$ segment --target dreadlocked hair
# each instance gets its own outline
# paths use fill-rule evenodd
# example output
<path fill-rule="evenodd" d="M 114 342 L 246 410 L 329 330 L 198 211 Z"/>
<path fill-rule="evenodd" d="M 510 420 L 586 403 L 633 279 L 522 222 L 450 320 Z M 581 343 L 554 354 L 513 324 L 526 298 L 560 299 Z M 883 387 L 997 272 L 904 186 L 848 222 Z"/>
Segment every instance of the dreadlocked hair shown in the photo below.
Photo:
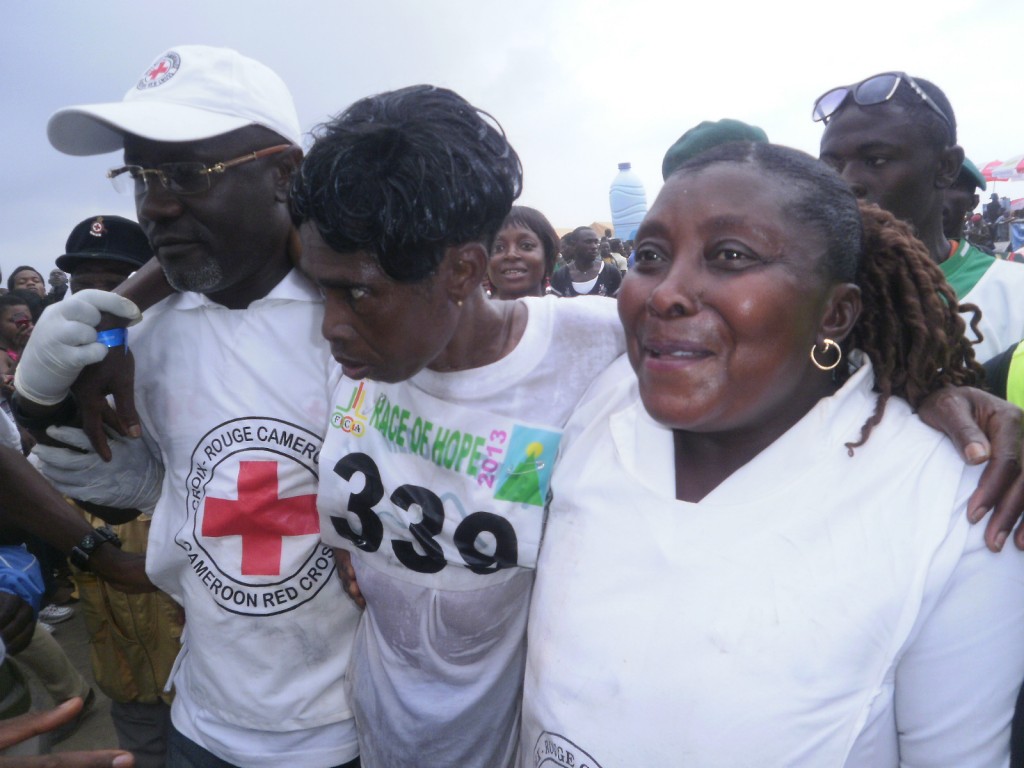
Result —
<path fill-rule="evenodd" d="M 860 209 L 862 224 L 862 250 L 855 280 L 862 292 L 862 311 L 852 331 L 842 345 L 845 351 L 860 350 L 871 360 L 878 397 L 874 413 L 863 426 L 859 441 L 846 444 L 849 451 L 864 444 L 883 415 L 887 401 L 894 395 L 904 399 L 916 410 L 927 395 L 945 386 L 972 386 L 981 381 L 984 374 L 965 335 L 966 325 L 957 310 L 972 312 L 971 328 L 977 336 L 980 312 L 974 304 L 958 305 L 956 296 L 926 248 L 913 234 L 911 227 L 875 205 L 861 202 Z M 846 367 L 838 378 L 839 384 L 850 377 L 850 370 Z"/>

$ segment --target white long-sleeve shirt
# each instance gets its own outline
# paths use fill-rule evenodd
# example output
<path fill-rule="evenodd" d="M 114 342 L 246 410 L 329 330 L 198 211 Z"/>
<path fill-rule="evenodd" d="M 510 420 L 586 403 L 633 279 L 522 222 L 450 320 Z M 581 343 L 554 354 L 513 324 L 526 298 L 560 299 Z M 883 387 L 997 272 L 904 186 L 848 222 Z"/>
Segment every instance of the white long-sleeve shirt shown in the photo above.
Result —
<path fill-rule="evenodd" d="M 641 405 L 629 365 L 620 360 L 595 386 L 566 428 L 530 614 L 522 748 L 525 765 L 652 766 L 871 766 L 998 766 L 1007 764 L 1010 721 L 1024 666 L 1024 554 L 1012 547 L 997 555 L 984 549 L 982 526 L 970 527 L 964 509 L 981 470 L 965 466 L 949 442 L 920 422 L 903 401 L 893 399 L 866 444 L 849 457 L 844 442 L 856 441 L 876 402 L 868 365 L 834 396 L 821 401 L 794 427 L 696 504 L 676 500 L 672 432 L 653 421 Z"/>

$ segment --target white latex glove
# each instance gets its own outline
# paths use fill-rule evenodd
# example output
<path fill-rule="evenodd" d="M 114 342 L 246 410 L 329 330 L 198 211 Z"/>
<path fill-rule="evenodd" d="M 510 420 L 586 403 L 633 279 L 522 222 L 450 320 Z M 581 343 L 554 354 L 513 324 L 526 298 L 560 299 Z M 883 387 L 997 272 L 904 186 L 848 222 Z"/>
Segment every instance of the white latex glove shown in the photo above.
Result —
<path fill-rule="evenodd" d="M 141 313 L 133 302 L 113 293 L 96 290 L 82 290 L 47 308 L 36 325 L 16 369 L 14 384 L 19 395 L 41 405 L 56 405 L 65 399 L 72 384 L 85 366 L 102 361 L 109 349 L 97 340 L 97 327 L 104 311 L 129 320 L 130 325 L 141 320 Z"/>
<path fill-rule="evenodd" d="M 161 462 L 150 452 L 142 441 L 123 438 L 115 434 L 107 436 L 113 457 L 110 462 L 105 462 L 94 450 L 81 428 L 50 426 L 45 433 L 55 440 L 88 451 L 82 454 L 66 448 L 37 444 L 32 450 L 33 464 L 62 493 L 72 498 L 119 509 L 136 509 L 149 512 L 156 503 L 160 495 L 164 472 Z"/>

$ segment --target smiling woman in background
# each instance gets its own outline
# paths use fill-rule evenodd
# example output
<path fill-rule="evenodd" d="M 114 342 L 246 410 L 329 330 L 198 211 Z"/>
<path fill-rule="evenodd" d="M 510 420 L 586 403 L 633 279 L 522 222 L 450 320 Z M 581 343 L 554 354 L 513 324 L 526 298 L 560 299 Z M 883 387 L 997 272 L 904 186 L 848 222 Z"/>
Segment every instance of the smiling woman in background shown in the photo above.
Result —
<path fill-rule="evenodd" d="M 618 304 L 629 353 L 598 379 L 568 424 L 558 466 L 530 617 L 522 750 L 528 765 L 539 766 L 552 754 L 572 753 L 574 764 L 744 766 L 998 766 L 1006 762 L 1011 713 L 1024 666 L 1024 553 L 990 554 L 964 511 L 980 470 L 965 466 L 947 441 L 920 422 L 912 409 L 940 385 L 972 383 L 979 376 L 951 290 L 907 226 L 873 206 L 862 208 L 837 175 L 805 154 L 770 144 L 722 145 L 684 164 L 669 178 L 638 233 L 636 267 L 625 279 Z"/>
<path fill-rule="evenodd" d="M 491 248 L 488 266 L 488 278 L 493 288 L 492 297 L 502 299 L 515 299 L 527 296 L 542 296 L 546 293 L 558 249 L 558 236 L 548 220 L 539 210 L 524 206 L 513 206 L 497 235 Z"/>

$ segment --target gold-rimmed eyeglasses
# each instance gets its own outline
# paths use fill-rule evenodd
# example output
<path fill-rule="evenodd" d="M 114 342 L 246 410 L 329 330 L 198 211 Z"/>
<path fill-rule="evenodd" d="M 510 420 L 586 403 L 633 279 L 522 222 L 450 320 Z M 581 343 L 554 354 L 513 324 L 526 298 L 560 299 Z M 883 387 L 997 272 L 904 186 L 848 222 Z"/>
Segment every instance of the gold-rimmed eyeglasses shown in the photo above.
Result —
<path fill-rule="evenodd" d="M 195 195 L 208 191 L 211 187 L 214 176 L 223 173 L 229 169 L 260 158 L 280 153 L 292 147 L 292 144 L 281 144 L 260 150 L 251 152 L 237 158 L 208 165 L 197 161 L 174 162 L 160 164 L 155 168 L 146 168 L 136 165 L 128 165 L 109 170 L 107 177 L 118 192 L 139 191 L 139 185 L 142 184 L 142 191 L 148 191 L 148 176 L 155 176 L 166 190 L 177 195 Z"/>

